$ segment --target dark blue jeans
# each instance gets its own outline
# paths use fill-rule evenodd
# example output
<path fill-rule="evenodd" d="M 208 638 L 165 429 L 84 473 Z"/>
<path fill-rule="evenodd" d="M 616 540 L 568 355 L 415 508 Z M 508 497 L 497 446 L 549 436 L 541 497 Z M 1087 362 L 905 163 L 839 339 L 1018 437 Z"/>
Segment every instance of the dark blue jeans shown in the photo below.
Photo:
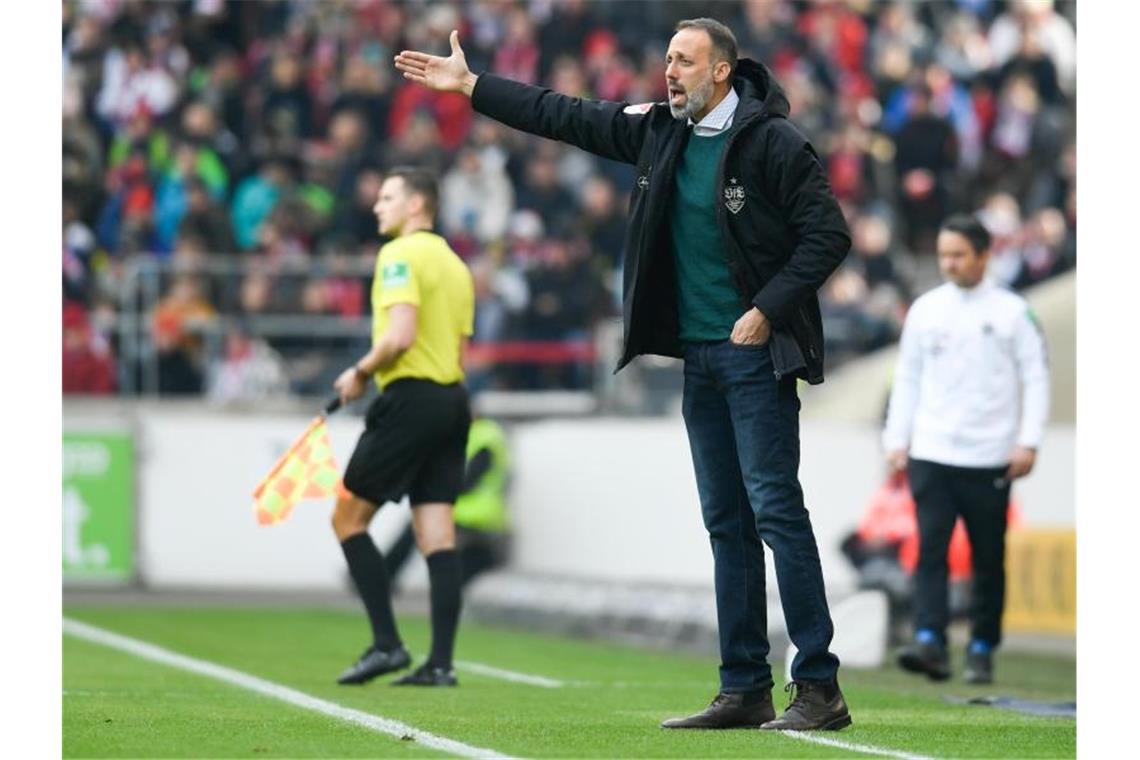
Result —
<path fill-rule="evenodd" d="M 776 379 L 767 346 L 740 346 L 725 342 L 685 343 L 683 408 L 704 522 L 710 537 L 713 556 L 721 657 L 721 691 L 738 692 L 770 688 L 773 684 L 768 651 L 763 540 L 771 549 L 789 636 L 799 650 L 791 667 L 794 680 L 827 681 L 835 678 L 839 659 L 828 650 L 834 630 L 827 604 L 817 546 L 798 478 L 799 454 L 799 401 L 794 378 Z"/>

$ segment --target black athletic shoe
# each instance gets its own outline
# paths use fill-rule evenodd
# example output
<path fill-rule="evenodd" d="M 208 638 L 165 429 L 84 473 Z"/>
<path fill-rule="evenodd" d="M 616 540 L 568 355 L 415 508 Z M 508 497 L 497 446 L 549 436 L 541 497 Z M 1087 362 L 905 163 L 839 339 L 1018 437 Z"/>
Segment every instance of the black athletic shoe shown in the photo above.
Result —
<path fill-rule="evenodd" d="M 964 682 L 971 684 L 989 684 L 993 682 L 993 665 L 992 654 L 988 652 L 973 652 L 967 651 L 964 675 Z"/>
<path fill-rule="evenodd" d="M 948 652 L 944 646 L 935 642 L 914 643 L 901 650 L 898 656 L 898 663 L 904 669 L 911 672 L 925 674 L 931 679 L 937 681 L 943 681 L 949 679 L 951 674 Z"/>
<path fill-rule="evenodd" d="M 425 663 L 411 673 L 392 682 L 392 686 L 457 686 L 458 682 L 453 669 L 433 665 L 429 663 Z"/>
<path fill-rule="evenodd" d="M 775 713 L 769 689 L 758 692 L 744 693 L 718 693 L 707 708 L 702 712 L 686 717 L 668 719 L 661 723 L 661 728 L 674 729 L 710 729 L 759 728 L 762 724 L 775 718 Z"/>
<path fill-rule="evenodd" d="M 402 645 L 392 650 L 380 650 L 373 646 L 366 650 L 357 661 L 340 675 L 337 680 L 337 684 L 363 684 L 381 675 L 408 667 L 411 663 L 411 656 Z"/>
<path fill-rule="evenodd" d="M 801 681 L 791 681 L 784 689 L 793 697 L 785 712 L 777 719 L 765 723 L 760 727 L 765 730 L 811 731 L 816 730 L 838 730 L 851 725 L 852 720 L 844 698 L 836 682 L 828 683 Z"/>

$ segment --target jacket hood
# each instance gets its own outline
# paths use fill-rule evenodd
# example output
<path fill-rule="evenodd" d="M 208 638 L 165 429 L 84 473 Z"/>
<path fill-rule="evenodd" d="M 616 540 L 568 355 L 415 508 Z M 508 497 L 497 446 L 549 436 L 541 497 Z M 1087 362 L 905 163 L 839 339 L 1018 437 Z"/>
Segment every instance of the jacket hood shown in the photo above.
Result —
<path fill-rule="evenodd" d="M 787 117 L 790 110 L 789 102 L 783 89 L 767 66 L 751 59 L 742 58 L 737 61 L 733 84 L 740 99 L 736 114 L 742 119 L 764 114 L 771 116 Z"/>

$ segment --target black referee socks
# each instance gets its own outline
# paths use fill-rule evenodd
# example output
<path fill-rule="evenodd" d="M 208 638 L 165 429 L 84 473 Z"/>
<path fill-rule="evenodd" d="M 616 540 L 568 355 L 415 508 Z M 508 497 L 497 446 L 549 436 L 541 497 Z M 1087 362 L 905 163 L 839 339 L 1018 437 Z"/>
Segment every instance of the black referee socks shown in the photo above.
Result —
<path fill-rule="evenodd" d="M 461 587 L 462 581 L 459 554 L 453 549 L 435 552 L 426 558 L 429 572 L 431 609 L 432 647 L 428 663 L 433 666 L 451 669 L 454 643 L 461 607 Z"/>
<path fill-rule="evenodd" d="M 367 531 L 348 537 L 341 545 L 351 574 L 368 614 L 374 637 L 374 644 L 377 649 L 389 651 L 401 645 L 401 641 L 397 632 L 390 598 L 389 577 L 381 554 Z"/>

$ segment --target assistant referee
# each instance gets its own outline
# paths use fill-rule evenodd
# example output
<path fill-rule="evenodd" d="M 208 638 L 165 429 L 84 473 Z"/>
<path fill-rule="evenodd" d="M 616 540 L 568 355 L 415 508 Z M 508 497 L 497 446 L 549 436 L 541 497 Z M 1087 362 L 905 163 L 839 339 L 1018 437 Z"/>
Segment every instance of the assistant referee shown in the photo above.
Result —
<path fill-rule="evenodd" d="M 461 364 L 463 344 L 473 331 L 474 291 L 470 270 L 431 227 L 438 205 L 438 188 L 433 175 L 419 168 L 396 168 L 387 173 L 374 208 L 381 234 L 394 238 L 379 251 L 372 293 L 373 345 L 368 353 L 339 376 L 334 385 L 344 404 L 362 396 L 371 377 L 382 391 L 367 409 L 365 428 L 347 466 L 333 516 L 333 527 L 369 617 L 373 634 L 373 644 L 337 679 L 340 684 L 359 684 L 409 665 L 412 659 L 399 638 L 391 605 L 389 580 L 381 554 L 367 530 L 379 506 L 409 496 L 417 544 L 429 568 L 432 646 L 426 663 L 393 685 L 456 686 L 452 657 L 461 604 L 461 570 L 455 544 L 453 506 L 463 482 L 466 444 L 472 417 Z"/>

